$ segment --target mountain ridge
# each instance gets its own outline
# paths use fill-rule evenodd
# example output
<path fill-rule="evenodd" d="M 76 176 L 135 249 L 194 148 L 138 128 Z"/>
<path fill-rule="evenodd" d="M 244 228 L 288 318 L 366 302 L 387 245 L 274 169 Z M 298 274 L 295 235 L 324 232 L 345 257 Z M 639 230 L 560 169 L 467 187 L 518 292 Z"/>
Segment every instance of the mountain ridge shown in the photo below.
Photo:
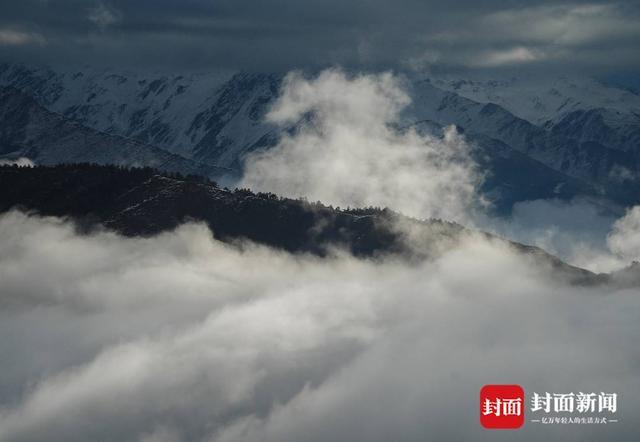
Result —
<path fill-rule="evenodd" d="M 0 87 L 0 120 L 3 124 L 0 128 L 0 157 L 7 159 L 25 157 L 39 164 L 48 165 L 73 162 L 88 162 L 132 166 L 147 166 L 154 167 L 170 172 L 192 173 L 207 176 L 218 176 L 229 171 L 227 169 L 196 162 L 165 150 L 117 135 L 108 134 L 84 126 L 61 115 L 43 108 L 31 97 L 12 87 Z"/>
<path fill-rule="evenodd" d="M 492 80 L 481 82 L 444 82 L 435 77 L 424 80 L 414 76 L 406 78 L 412 102 L 399 125 L 407 127 L 428 119 L 440 127 L 455 124 L 483 155 L 492 159 L 483 163 L 494 178 L 483 190 L 492 197 L 499 213 L 508 213 L 515 202 L 533 199 L 561 198 L 567 200 L 579 195 L 607 199 L 623 207 L 640 203 L 640 114 L 627 113 L 636 106 L 626 92 L 611 88 L 597 88 L 597 83 L 588 83 L 586 90 L 597 90 L 600 95 L 592 101 L 581 91 L 568 108 L 534 123 L 510 111 L 523 106 L 509 102 L 513 97 L 500 95 L 503 87 L 511 94 L 518 82 Z M 236 177 L 241 175 L 244 160 L 249 153 L 274 146 L 281 135 L 292 128 L 278 128 L 265 121 L 264 116 L 279 95 L 283 74 L 218 71 L 194 73 L 122 72 L 115 70 L 70 69 L 58 72 L 51 69 L 5 64 L 0 66 L 0 84 L 11 85 L 30 95 L 43 106 L 87 127 L 151 144 L 195 162 L 226 168 Z M 544 105 L 547 96 L 550 107 L 574 95 L 572 79 L 553 83 L 548 90 L 522 89 L 527 106 Z M 616 102 L 617 97 L 627 97 L 620 106 L 620 116 L 608 108 L 593 106 Z M 483 93 L 497 102 L 475 101 L 468 97 L 480 99 Z M 527 181 L 512 170 L 524 167 L 522 175 L 531 178 Z M 96 161 L 87 154 L 81 161 Z"/>
<path fill-rule="evenodd" d="M 600 284 L 610 282 L 612 277 L 604 274 L 596 274 L 567 264 L 538 248 L 509 241 L 486 233 L 471 231 L 457 224 L 440 220 L 418 220 L 409 218 L 385 208 L 341 209 L 301 200 L 282 198 L 270 193 L 254 193 L 247 189 L 228 190 L 202 177 L 170 175 L 148 168 L 141 169 L 84 164 L 26 167 L 0 166 L 0 185 L 5 191 L 0 194 L 0 213 L 16 209 L 44 216 L 55 216 L 73 220 L 83 233 L 103 227 L 126 236 L 150 236 L 173 229 L 188 221 L 205 222 L 217 239 L 235 244 L 245 239 L 289 252 L 325 256 L 335 249 L 344 249 L 356 257 L 370 258 L 394 256 L 412 260 L 430 259 L 472 234 L 499 242 L 515 251 L 538 259 L 558 277 L 576 284 Z"/>

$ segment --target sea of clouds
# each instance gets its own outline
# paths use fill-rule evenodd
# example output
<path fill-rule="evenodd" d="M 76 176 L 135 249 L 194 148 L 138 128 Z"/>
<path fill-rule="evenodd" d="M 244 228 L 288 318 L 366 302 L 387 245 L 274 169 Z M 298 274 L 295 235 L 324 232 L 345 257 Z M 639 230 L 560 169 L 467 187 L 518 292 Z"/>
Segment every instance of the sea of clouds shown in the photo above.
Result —
<path fill-rule="evenodd" d="M 108 233 L 79 236 L 69 224 L 57 219 L 28 217 L 15 211 L 0 220 L 0 281 L 0 354 L 7 355 L 0 360 L 0 441 L 138 440 L 153 441 L 277 441 L 500 440 L 508 435 L 483 432 L 478 425 L 478 390 L 486 383 L 519 383 L 528 391 L 605 391 L 621 393 L 619 423 L 602 428 L 526 426 L 519 434 L 523 440 L 580 440 L 587 435 L 605 439 L 635 440 L 640 404 L 640 352 L 637 347 L 639 302 L 637 289 L 567 287 L 549 278 L 534 262 L 497 243 L 471 238 L 433 262 L 414 264 L 394 260 L 370 261 L 339 255 L 327 259 L 292 255 L 249 244 L 242 249 L 213 240 L 205 226 L 189 225 L 150 239 L 127 239 Z"/>
<path fill-rule="evenodd" d="M 30 216 L 13 211 L 0 217 L 0 441 L 279 441 L 572 440 L 637 440 L 640 406 L 639 289 L 571 286 L 549 276 L 544 266 L 497 241 L 471 235 L 433 260 L 409 263 L 394 257 L 368 261 L 337 252 L 326 258 L 291 254 L 248 243 L 240 247 L 215 241 L 205 226 L 193 223 L 151 238 L 124 238 L 106 231 L 81 236 L 66 220 Z M 272 150 L 249 159 L 243 185 L 343 206 L 386 205 L 413 216 L 451 219 L 473 226 L 488 222 L 475 216 L 484 203 L 476 190 L 483 177 L 468 157 L 470 147 L 451 127 L 442 140 L 392 128 L 407 99 L 400 80 L 388 74 L 352 76 L 333 70 L 312 79 L 293 73 L 269 117 L 275 122 L 307 121 Z M 617 423 L 599 426 L 527 424 L 516 432 L 486 431 L 479 426 L 479 388 L 490 383 L 523 385 L 526 392 L 619 392 Z M 575 233 L 598 261 L 623 266 L 639 255 L 640 209 L 635 209 L 603 226 L 599 244 L 588 241 L 589 234 Z M 494 230 L 535 232 L 517 221 L 556 204 L 558 210 L 549 212 L 561 227 L 566 211 L 587 210 L 578 203 L 545 202 L 524 204 L 506 224 L 493 223 Z"/>

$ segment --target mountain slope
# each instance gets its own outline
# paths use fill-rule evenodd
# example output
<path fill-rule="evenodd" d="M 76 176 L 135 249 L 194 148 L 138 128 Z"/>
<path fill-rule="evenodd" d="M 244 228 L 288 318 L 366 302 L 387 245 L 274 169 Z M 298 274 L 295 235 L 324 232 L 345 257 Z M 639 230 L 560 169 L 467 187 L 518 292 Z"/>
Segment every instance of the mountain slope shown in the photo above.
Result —
<path fill-rule="evenodd" d="M 43 67 L 37 68 L 11 64 L 0 64 L 0 85 L 12 86 L 32 96 L 43 106 L 72 120 L 105 133 L 122 136 L 159 147 L 182 156 L 225 167 L 237 167 L 239 156 L 259 143 L 273 128 L 263 123 L 262 118 L 277 94 L 281 76 L 264 74 L 238 73 L 219 71 L 188 73 L 160 73 L 156 72 L 84 69 L 80 70 L 58 71 Z"/>
<path fill-rule="evenodd" d="M 625 114 L 615 110 L 603 108 L 593 108 L 595 109 L 573 111 L 556 120 L 548 122 L 544 127 L 553 133 L 568 137 L 582 143 L 591 142 L 601 144 L 609 149 L 627 152 L 637 152 L 640 146 L 640 107 L 637 112 Z"/>
<path fill-rule="evenodd" d="M 92 229 L 101 225 L 129 236 L 150 235 L 172 229 L 187 221 L 201 221 L 206 223 L 218 239 L 234 242 L 243 238 L 291 252 L 303 252 L 324 255 L 335 247 L 343 248 L 357 256 L 368 257 L 392 254 L 411 259 L 424 259 L 451 248 L 456 242 L 475 234 L 501 242 L 517 251 L 534 257 L 560 277 L 582 284 L 607 282 L 607 277 L 570 266 L 537 248 L 509 242 L 480 233 L 473 233 L 456 224 L 435 220 L 420 221 L 405 217 L 386 209 L 358 209 L 343 211 L 317 203 L 280 198 L 272 194 L 255 194 L 247 190 L 229 191 L 202 179 L 175 179 L 149 169 L 127 170 L 113 166 L 78 165 L 22 168 L 15 166 L 0 166 L 0 213 L 17 208 L 44 215 L 72 218 L 81 229 Z M 399 224 L 409 228 L 398 229 Z"/>
<path fill-rule="evenodd" d="M 458 125 L 468 136 L 480 136 L 499 141 L 532 159 L 556 171 L 599 188 L 601 193 L 625 204 L 637 203 L 640 187 L 637 177 L 640 172 L 640 147 L 631 150 L 613 149 L 595 141 L 576 138 L 574 131 L 568 130 L 543 128 L 515 116 L 496 104 L 481 104 L 455 94 L 438 89 L 429 80 L 414 84 L 412 91 L 413 102 L 405 117 L 409 121 L 418 116 L 422 119 L 428 119 L 442 125 L 453 124 Z M 621 180 L 616 171 L 626 169 L 629 173 L 629 179 Z"/>
<path fill-rule="evenodd" d="M 278 198 L 275 194 L 255 194 L 248 190 L 235 190 L 221 189 L 214 183 L 201 178 L 177 179 L 150 169 L 126 169 L 110 166 L 77 164 L 48 167 L 36 167 L 0 166 L 0 188 L 5 189 L 0 196 L 0 213 L 17 207 L 47 215 L 71 217 L 87 227 L 100 224 L 129 236 L 147 236 L 170 230 L 189 220 L 205 221 L 216 236 L 224 241 L 244 238 L 293 252 L 309 252 L 322 255 L 334 246 L 345 247 L 357 255 L 371 256 L 380 253 L 410 251 L 411 247 L 405 241 L 401 233 L 393 230 L 390 225 L 396 215 L 387 210 L 340 211 L 317 203 L 313 204 L 304 201 Z M 455 236 L 462 230 L 460 226 L 435 220 L 423 223 L 430 237 L 446 238 Z"/>
<path fill-rule="evenodd" d="M 492 78 L 485 76 L 477 78 L 469 74 L 465 77 L 455 76 L 436 76 L 431 79 L 434 86 L 480 103 L 494 103 L 504 108 L 514 115 L 540 126 L 550 121 L 558 121 L 571 112 L 599 109 L 606 109 L 622 116 L 632 115 L 640 110 L 640 95 L 626 88 L 609 85 L 595 79 L 576 75 L 572 77 L 562 76 L 555 77 L 551 76 L 543 77 L 537 76 L 507 75 L 502 78 Z"/>
<path fill-rule="evenodd" d="M 155 147 L 122 137 L 102 133 L 65 118 L 42 107 L 32 98 L 12 87 L 0 88 L 0 157 L 11 158 L 26 157 L 42 165 L 62 163 L 87 162 L 128 166 L 148 166 L 171 172 L 209 176 L 218 176 L 227 170 L 189 160 Z"/>
<path fill-rule="evenodd" d="M 498 206 L 507 211 L 513 202 L 530 198 L 568 198 L 580 194 L 608 198 L 623 206 L 640 203 L 640 125 L 638 105 L 640 98 L 628 91 L 604 86 L 592 80 L 561 78 L 547 81 L 531 82 L 513 78 L 479 80 L 467 79 L 438 79 L 420 81 L 410 76 L 408 84 L 413 103 L 405 113 L 402 125 L 409 126 L 428 120 L 439 127 L 455 123 L 475 143 L 483 158 L 493 159 L 482 163 L 491 178 L 484 190 L 495 197 Z M 178 73 L 108 70 L 55 70 L 0 63 L 0 84 L 11 85 L 30 95 L 45 108 L 99 131 L 148 143 L 198 162 L 231 168 L 239 175 L 245 155 L 253 150 L 273 146 L 283 130 L 264 122 L 264 116 L 278 96 L 282 75 L 224 72 Z M 522 175 L 514 171 L 524 167 Z"/>

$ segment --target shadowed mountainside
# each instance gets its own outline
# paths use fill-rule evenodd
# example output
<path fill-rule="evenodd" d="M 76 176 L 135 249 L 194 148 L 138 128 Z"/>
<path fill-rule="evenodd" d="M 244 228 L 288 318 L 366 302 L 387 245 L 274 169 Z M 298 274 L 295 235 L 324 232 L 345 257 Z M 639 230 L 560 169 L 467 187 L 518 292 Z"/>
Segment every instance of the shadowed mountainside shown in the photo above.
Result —
<path fill-rule="evenodd" d="M 151 168 L 126 168 L 85 164 L 32 167 L 0 166 L 0 212 L 16 209 L 48 216 L 66 217 L 73 220 L 81 231 L 86 232 L 101 226 L 127 236 L 148 236 L 171 230 L 188 221 L 205 222 L 219 240 L 230 242 L 245 239 L 291 252 L 301 252 L 324 256 L 333 248 L 341 248 L 360 258 L 390 255 L 412 259 L 422 259 L 435 256 L 467 235 L 479 234 L 508 245 L 518 252 L 534 257 L 557 273 L 575 283 L 586 284 L 605 282 L 607 278 L 569 265 L 537 248 L 507 241 L 489 235 L 468 230 L 457 224 L 436 220 L 415 220 L 386 209 L 373 208 L 344 210 L 306 201 L 282 198 L 270 193 L 254 193 L 246 189 L 231 190 L 219 188 L 216 183 L 195 175 L 163 174 Z"/>

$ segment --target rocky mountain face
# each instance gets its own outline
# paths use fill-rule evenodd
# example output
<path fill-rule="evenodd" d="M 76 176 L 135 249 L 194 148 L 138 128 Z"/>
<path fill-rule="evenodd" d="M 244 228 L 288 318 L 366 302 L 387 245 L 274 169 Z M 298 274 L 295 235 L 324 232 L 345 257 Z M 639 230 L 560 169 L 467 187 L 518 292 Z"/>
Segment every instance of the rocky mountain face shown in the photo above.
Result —
<path fill-rule="evenodd" d="M 502 107 L 514 115 L 542 127 L 547 122 L 559 121 L 571 112 L 588 110 L 605 109 L 613 111 L 619 115 L 631 115 L 638 112 L 640 105 L 640 97 L 637 90 L 615 82 L 576 75 L 572 77 L 562 76 L 545 76 L 521 74 L 517 76 L 503 75 L 503 78 L 493 78 L 469 74 L 465 77 L 455 76 L 443 76 L 430 79 L 434 86 L 445 91 L 451 92 L 479 103 L 493 103 Z"/>
<path fill-rule="evenodd" d="M 639 164 L 640 158 L 640 96 L 635 90 L 595 79 L 577 76 L 573 78 L 563 77 L 552 78 L 514 77 L 503 79 L 435 78 L 423 83 L 456 96 L 451 101 L 466 99 L 464 109 L 471 108 L 480 113 L 475 103 L 484 105 L 483 118 L 467 115 L 467 125 L 470 131 L 483 133 L 501 141 L 560 172 L 596 185 L 599 191 L 625 204 L 637 202 Z M 448 116 L 448 121 L 458 121 L 464 125 L 464 119 L 459 115 Z"/>
<path fill-rule="evenodd" d="M 451 92 L 444 91 L 436 87 L 429 81 L 423 81 L 415 84 L 412 92 L 413 102 L 407 118 L 417 115 L 440 124 L 454 124 L 469 135 L 481 135 L 500 142 L 536 161 L 552 169 L 565 175 L 605 189 L 611 193 L 618 194 L 624 186 L 632 185 L 637 190 L 637 180 L 640 155 L 640 146 L 634 144 L 635 135 L 628 125 L 616 132 L 619 142 L 615 144 L 615 138 L 601 133 L 599 137 L 607 140 L 606 144 L 601 143 L 594 134 L 586 135 L 589 131 L 595 132 L 599 130 L 596 124 L 598 119 L 583 121 L 572 126 L 569 121 L 575 120 L 576 116 L 589 111 L 576 111 L 568 114 L 556 124 L 548 124 L 542 127 L 515 116 L 502 107 L 493 103 L 478 103 Z M 623 169 L 629 171 L 628 179 L 623 179 L 614 172 Z M 640 126 L 635 126 L 636 132 Z"/>
<path fill-rule="evenodd" d="M 106 133 L 125 137 L 158 147 L 188 158 L 224 167 L 238 167 L 241 155 L 259 146 L 274 128 L 264 123 L 263 118 L 272 101 L 277 97 L 281 77 L 276 75 L 222 72 L 178 74 L 100 70 L 89 69 L 78 71 L 58 72 L 47 68 L 31 69 L 21 65 L 0 65 L 0 85 L 9 85 L 30 95 L 46 108 L 80 124 Z"/>
<path fill-rule="evenodd" d="M 570 198 L 578 194 L 607 198 L 621 205 L 640 203 L 640 121 L 640 98 L 632 92 L 604 85 L 593 80 L 561 79 L 534 83 L 515 78 L 504 80 L 475 80 L 411 77 L 409 83 L 413 103 L 405 112 L 403 125 L 438 131 L 443 126 L 455 124 L 477 148 L 475 155 L 488 174 L 483 191 L 493 199 L 498 210 L 505 211 L 516 201 L 539 198 Z M 216 72 L 182 74 L 85 69 L 64 71 L 5 64 L 0 66 L 0 85 L 11 86 L 34 98 L 42 107 L 86 128 L 140 142 L 200 163 L 240 171 L 245 154 L 275 144 L 280 134 L 278 129 L 265 121 L 264 116 L 278 95 L 282 75 Z M 48 163 L 56 162 L 59 152 L 48 155 Z M 94 151 L 82 158 L 89 162 Z M 0 126 L 6 126 L 8 120 L 1 120 Z"/>
<path fill-rule="evenodd" d="M 195 161 L 147 144 L 120 136 L 99 132 L 44 108 L 30 96 L 12 87 L 0 88 L 0 155 L 6 158 L 17 158 L 26 157 L 39 164 L 45 165 L 89 162 L 99 164 L 111 164 L 125 166 L 145 166 L 157 168 L 165 171 L 216 177 L 227 170 Z"/>

